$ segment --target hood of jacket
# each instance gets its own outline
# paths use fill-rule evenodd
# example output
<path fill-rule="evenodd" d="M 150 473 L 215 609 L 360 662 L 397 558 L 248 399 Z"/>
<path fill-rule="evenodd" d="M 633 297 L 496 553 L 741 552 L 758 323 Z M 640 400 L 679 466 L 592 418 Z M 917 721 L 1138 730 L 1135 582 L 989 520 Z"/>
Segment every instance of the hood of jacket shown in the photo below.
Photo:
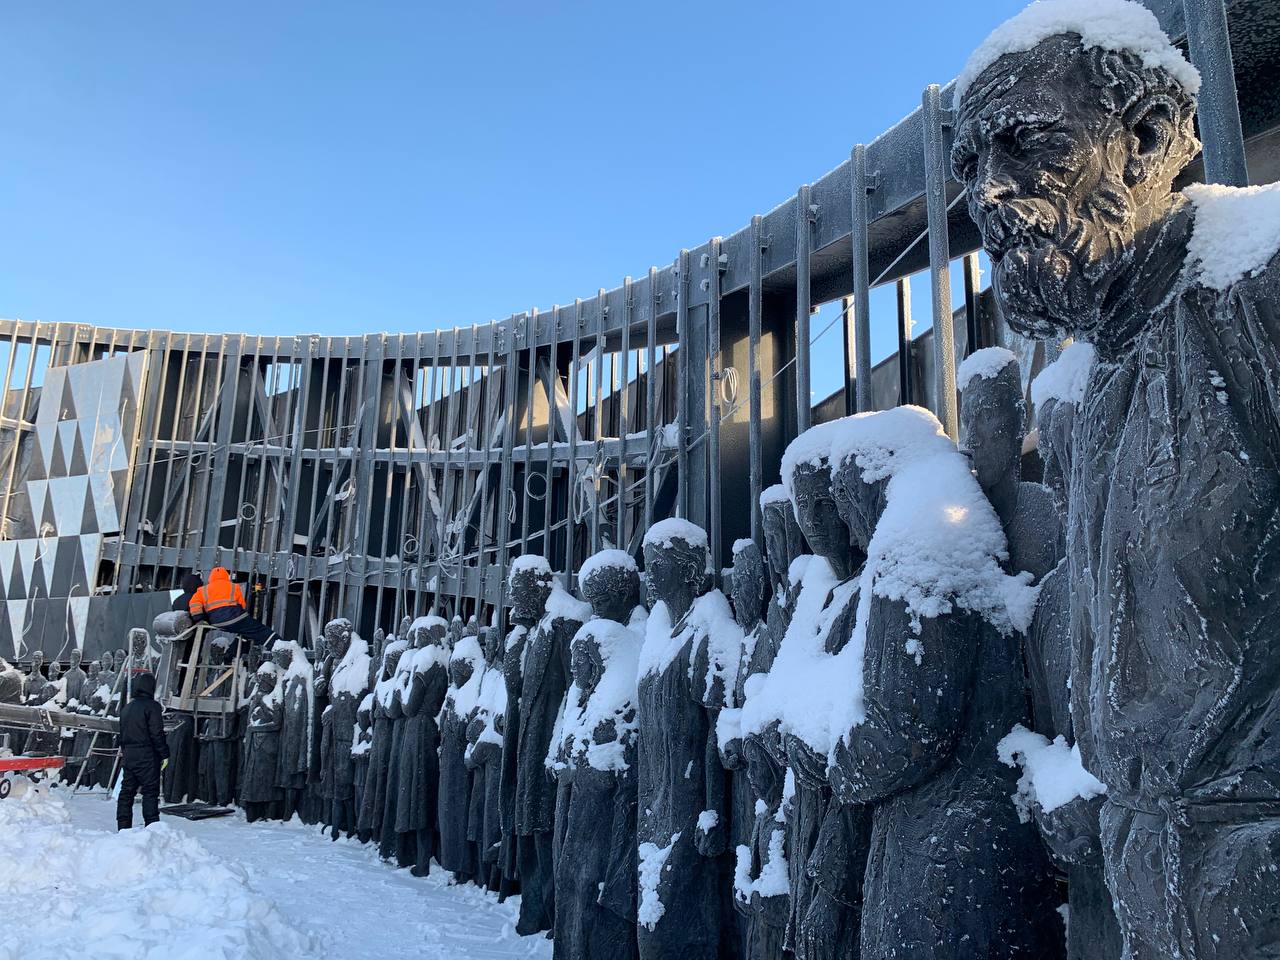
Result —
<path fill-rule="evenodd" d="M 153 698 L 156 687 L 156 679 L 153 673 L 147 672 L 142 672 L 132 676 L 130 689 L 132 696 L 139 697 Z"/>

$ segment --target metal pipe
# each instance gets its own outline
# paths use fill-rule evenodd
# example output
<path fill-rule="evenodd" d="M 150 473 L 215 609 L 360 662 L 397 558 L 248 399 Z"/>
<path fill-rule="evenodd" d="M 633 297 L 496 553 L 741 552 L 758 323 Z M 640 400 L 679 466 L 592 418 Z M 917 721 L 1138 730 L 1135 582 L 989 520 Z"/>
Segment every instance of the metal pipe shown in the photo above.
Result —
<path fill-rule="evenodd" d="M 896 284 L 897 326 L 898 336 L 899 396 L 899 404 L 911 404 L 915 402 L 913 367 L 914 360 L 913 337 L 913 322 L 911 302 L 910 277 L 902 277 Z"/>
<path fill-rule="evenodd" d="M 1200 71 L 1202 83 L 1198 96 L 1197 114 L 1202 142 L 1206 182 L 1239 187 L 1247 186 L 1249 182 L 1228 26 L 1225 0 L 1182 0 L 1192 64 Z"/>
<path fill-rule="evenodd" d="M 754 215 L 751 222 L 751 254 L 749 278 L 748 315 L 748 391 L 749 413 L 749 475 L 751 506 L 751 538 L 761 543 L 762 525 L 760 498 L 762 491 L 762 398 L 759 353 L 762 330 L 762 257 L 763 253 L 762 216 Z"/>
<path fill-rule="evenodd" d="M 980 266 L 977 252 L 966 255 L 963 260 L 963 269 L 965 304 L 966 335 L 965 357 L 983 347 L 979 310 L 978 297 L 980 286 Z"/>
<path fill-rule="evenodd" d="M 954 440 L 958 438 L 958 419 L 953 318 L 951 299 L 949 241 L 947 215 L 945 153 L 943 139 L 943 111 L 938 84 L 927 86 L 922 96 L 926 199 L 934 329 L 933 334 L 937 414 L 947 433 Z"/>
<path fill-rule="evenodd" d="M 810 197 L 810 187 L 807 183 L 800 188 L 797 195 L 796 226 L 796 269 L 795 368 L 797 433 L 803 433 L 810 427 L 812 420 L 812 398 L 810 370 L 810 318 L 812 308 L 810 266 L 812 238 L 812 215 Z"/>
<path fill-rule="evenodd" d="M 856 328 L 855 341 L 855 411 L 871 411 L 874 407 L 871 382 L 868 223 L 868 210 L 867 197 L 869 186 L 866 171 L 866 146 L 858 143 L 851 152 L 851 251 L 854 324 Z"/>
<path fill-rule="evenodd" d="M 721 358 L 721 299 L 720 294 L 721 274 L 720 261 L 721 239 L 717 236 L 709 241 L 708 281 L 709 285 L 709 312 L 707 330 L 707 349 L 709 376 L 710 422 L 707 454 L 708 460 L 710 538 L 713 575 L 718 581 L 721 568 L 721 486 L 720 482 Z"/>
<path fill-rule="evenodd" d="M 688 348 L 685 340 L 689 327 L 690 255 L 688 249 L 681 249 L 677 262 L 677 338 L 679 345 L 677 352 L 676 402 L 677 440 L 677 496 L 674 515 L 681 517 L 688 517 L 688 409 L 687 394 L 689 382 Z"/>
<path fill-rule="evenodd" d="M 653 488 L 655 452 L 655 438 L 657 411 L 657 399 L 655 377 L 657 317 L 658 306 L 657 271 L 655 267 L 650 267 L 648 275 L 648 314 L 646 318 L 646 444 L 647 454 L 644 483 L 645 508 L 644 513 L 645 531 L 653 525 L 653 499 L 656 492 Z"/>

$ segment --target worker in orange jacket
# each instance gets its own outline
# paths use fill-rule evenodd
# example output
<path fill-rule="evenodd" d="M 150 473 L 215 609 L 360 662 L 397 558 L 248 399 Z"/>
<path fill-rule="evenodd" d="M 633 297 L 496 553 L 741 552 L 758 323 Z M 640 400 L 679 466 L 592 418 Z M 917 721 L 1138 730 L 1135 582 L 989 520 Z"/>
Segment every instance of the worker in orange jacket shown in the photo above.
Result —
<path fill-rule="evenodd" d="M 189 611 L 193 620 L 197 622 L 204 621 L 220 630 L 241 636 L 255 645 L 261 645 L 278 636 L 273 630 L 255 619 L 248 614 L 244 595 L 239 585 L 231 581 L 229 572 L 221 566 L 212 568 L 206 583 L 195 591 L 189 603 Z"/>

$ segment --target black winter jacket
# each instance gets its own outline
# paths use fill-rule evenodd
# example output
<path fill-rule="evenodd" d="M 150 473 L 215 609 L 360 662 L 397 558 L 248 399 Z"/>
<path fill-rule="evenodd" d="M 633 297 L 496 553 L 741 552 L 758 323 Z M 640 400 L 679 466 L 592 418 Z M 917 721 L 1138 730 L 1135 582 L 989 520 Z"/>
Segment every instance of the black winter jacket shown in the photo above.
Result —
<path fill-rule="evenodd" d="M 183 575 L 180 582 L 183 593 L 173 601 L 171 609 L 174 611 L 189 612 L 189 603 L 196 592 L 204 584 L 199 576 L 189 573 Z"/>
<path fill-rule="evenodd" d="M 162 722 L 162 707 L 154 700 L 155 676 L 149 673 L 140 673 L 133 678 L 132 697 L 121 712 L 117 742 L 126 764 L 158 763 L 169 758 L 169 749 Z"/>

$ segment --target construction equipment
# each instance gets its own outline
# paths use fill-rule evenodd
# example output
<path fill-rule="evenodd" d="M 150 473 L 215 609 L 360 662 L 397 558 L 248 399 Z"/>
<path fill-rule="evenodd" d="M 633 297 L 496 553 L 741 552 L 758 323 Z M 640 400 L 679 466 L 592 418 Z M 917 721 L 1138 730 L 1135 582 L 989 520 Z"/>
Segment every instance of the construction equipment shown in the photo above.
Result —
<path fill-rule="evenodd" d="M 12 788 L 10 774 L 21 772 L 35 780 L 38 773 L 62 769 L 66 760 L 60 756 L 53 757 L 0 757 L 0 800 L 7 798 Z"/>

